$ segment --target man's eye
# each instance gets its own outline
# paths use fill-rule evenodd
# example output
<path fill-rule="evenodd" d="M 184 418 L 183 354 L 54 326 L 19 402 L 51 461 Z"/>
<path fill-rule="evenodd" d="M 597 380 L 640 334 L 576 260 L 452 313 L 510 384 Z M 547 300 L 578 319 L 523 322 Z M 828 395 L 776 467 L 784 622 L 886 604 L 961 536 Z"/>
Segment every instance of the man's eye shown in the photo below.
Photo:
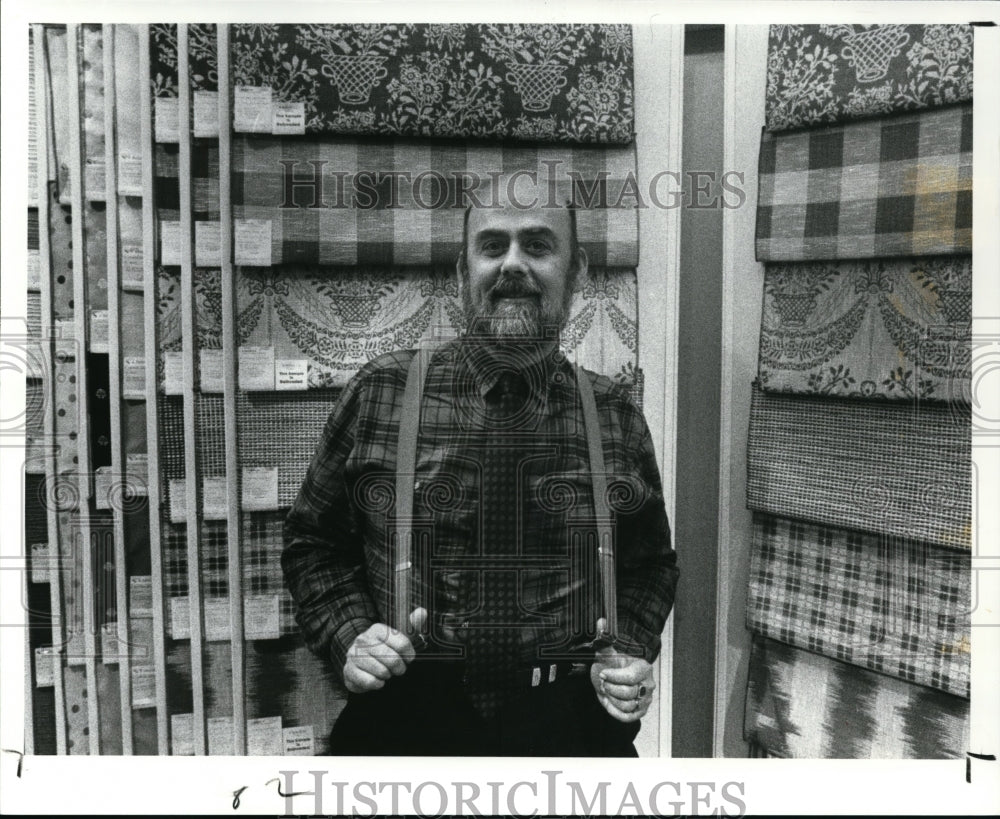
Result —
<path fill-rule="evenodd" d="M 504 246 L 500 241 L 494 240 L 489 240 L 482 243 L 480 247 L 481 252 L 486 255 L 498 255 L 504 251 Z"/>
<path fill-rule="evenodd" d="M 534 255 L 540 255 L 548 252 L 550 248 L 548 243 L 542 240 L 532 240 L 527 243 L 526 248 L 528 252 Z"/>

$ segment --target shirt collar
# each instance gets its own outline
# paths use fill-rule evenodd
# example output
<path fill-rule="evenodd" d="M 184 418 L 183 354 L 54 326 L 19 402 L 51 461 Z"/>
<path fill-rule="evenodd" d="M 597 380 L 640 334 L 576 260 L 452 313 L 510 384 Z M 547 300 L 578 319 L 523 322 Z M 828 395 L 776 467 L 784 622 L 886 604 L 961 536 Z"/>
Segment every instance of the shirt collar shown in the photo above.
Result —
<path fill-rule="evenodd" d="M 496 386 L 503 372 L 512 368 L 524 376 L 530 395 L 545 404 L 556 373 L 567 361 L 559 348 L 558 339 L 519 339 L 499 341 L 495 338 L 467 333 L 460 337 L 459 354 L 467 367 L 479 395 L 485 399 Z"/>

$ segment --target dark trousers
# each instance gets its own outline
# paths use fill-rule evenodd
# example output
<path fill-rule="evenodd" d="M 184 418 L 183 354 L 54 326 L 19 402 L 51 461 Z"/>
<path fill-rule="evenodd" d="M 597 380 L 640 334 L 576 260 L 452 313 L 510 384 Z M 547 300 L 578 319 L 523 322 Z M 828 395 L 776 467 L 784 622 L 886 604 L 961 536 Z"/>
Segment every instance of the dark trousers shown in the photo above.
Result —
<path fill-rule="evenodd" d="M 331 755 L 566 756 L 637 757 L 633 742 L 639 728 L 638 723 L 620 723 L 600 706 L 588 675 L 567 676 L 534 688 L 527 688 L 489 720 L 482 718 L 463 692 L 460 670 L 442 663 L 415 661 L 403 676 L 393 678 L 379 691 L 351 695 L 330 735 Z"/>

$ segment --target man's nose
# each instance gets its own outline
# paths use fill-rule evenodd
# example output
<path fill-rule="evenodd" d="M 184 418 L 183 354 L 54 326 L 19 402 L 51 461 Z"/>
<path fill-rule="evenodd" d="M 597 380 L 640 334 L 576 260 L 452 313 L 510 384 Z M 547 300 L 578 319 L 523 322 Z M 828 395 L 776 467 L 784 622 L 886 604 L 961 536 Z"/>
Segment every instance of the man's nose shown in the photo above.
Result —
<path fill-rule="evenodd" d="M 518 242 L 511 242 L 505 255 L 502 260 L 500 271 L 502 273 L 513 274 L 517 273 L 524 274 L 528 272 L 527 258 Z"/>

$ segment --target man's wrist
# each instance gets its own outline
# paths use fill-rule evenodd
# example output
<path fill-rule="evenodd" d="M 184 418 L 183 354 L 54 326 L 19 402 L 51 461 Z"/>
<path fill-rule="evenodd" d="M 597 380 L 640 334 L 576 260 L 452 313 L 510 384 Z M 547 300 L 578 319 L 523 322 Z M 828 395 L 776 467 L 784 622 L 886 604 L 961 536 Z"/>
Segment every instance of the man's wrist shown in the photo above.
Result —
<path fill-rule="evenodd" d="M 330 640 L 329 654 L 332 662 L 338 674 L 342 674 L 346 660 L 348 651 L 357 637 L 366 631 L 374 624 L 372 620 L 360 616 L 344 622 L 335 630 Z"/>

